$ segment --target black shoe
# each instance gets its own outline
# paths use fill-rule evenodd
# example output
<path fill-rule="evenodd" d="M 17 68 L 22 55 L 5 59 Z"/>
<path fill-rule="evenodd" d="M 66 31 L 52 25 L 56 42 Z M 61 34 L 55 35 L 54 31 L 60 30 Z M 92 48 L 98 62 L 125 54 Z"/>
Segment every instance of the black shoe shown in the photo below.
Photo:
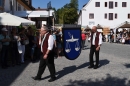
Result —
<path fill-rule="evenodd" d="M 97 69 L 98 67 L 99 66 L 94 66 L 94 69 Z"/>
<path fill-rule="evenodd" d="M 31 77 L 35 80 L 41 80 L 41 78 L 33 77 Z"/>
<path fill-rule="evenodd" d="M 56 77 L 49 79 L 48 82 L 52 82 L 56 80 Z"/>
<path fill-rule="evenodd" d="M 95 66 L 91 66 L 91 65 L 87 68 L 93 68 Z"/>

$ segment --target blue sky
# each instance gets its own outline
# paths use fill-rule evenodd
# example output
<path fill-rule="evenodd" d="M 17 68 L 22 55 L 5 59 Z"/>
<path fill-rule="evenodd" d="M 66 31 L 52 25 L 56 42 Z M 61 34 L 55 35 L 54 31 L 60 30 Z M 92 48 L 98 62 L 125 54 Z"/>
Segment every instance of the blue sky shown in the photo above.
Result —
<path fill-rule="evenodd" d="M 51 1 L 52 8 L 53 7 L 57 8 L 56 9 L 60 8 L 65 5 L 65 4 L 70 2 L 70 0 L 36 0 L 32 0 L 32 5 L 36 8 L 40 7 L 41 8 L 47 8 L 47 3 L 50 1 Z M 81 9 L 83 5 L 87 3 L 89 0 L 79 0 L 79 11 Z"/>

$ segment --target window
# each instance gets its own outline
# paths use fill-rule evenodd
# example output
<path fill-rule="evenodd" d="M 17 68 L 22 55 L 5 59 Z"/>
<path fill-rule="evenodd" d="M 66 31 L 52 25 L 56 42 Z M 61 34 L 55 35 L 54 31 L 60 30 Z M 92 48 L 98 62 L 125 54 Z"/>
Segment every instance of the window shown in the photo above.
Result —
<path fill-rule="evenodd" d="M 113 13 L 109 13 L 109 20 L 113 20 Z"/>
<path fill-rule="evenodd" d="M 105 2 L 105 7 L 107 7 L 107 2 Z"/>
<path fill-rule="evenodd" d="M 127 7 L 127 3 L 126 2 L 122 2 L 122 7 Z"/>
<path fill-rule="evenodd" d="M 21 7 L 19 3 L 18 6 L 18 11 L 21 11 Z"/>
<path fill-rule="evenodd" d="M 107 19 L 107 13 L 105 13 L 104 18 Z"/>
<path fill-rule="evenodd" d="M 130 19 L 130 14 L 128 14 L 128 19 Z"/>
<path fill-rule="evenodd" d="M 10 11 L 12 11 L 12 1 L 10 0 Z"/>
<path fill-rule="evenodd" d="M 115 2 L 115 7 L 117 7 L 117 2 Z"/>
<path fill-rule="evenodd" d="M 89 19 L 94 19 L 94 14 L 92 13 L 89 14 Z"/>
<path fill-rule="evenodd" d="M 25 7 L 24 10 L 25 11 L 26 11 Z"/>
<path fill-rule="evenodd" d="M 95 7 L 100 7 L 100 2 L 96 2 L 95 5 Z"/>
<path fill-rule="evenodd" d="M 117 19 L 117 12 L 115 15 L 115 19 Z"/>
<path fill-rule="evenodd" d="M 3 7 L 3 0 L 0 0 L 0 6 Z"/>
<path fill-rule="evenodd" d="M 109 9 L 113 9 L 113 2 L 111 0 L 109 3 Z"/>

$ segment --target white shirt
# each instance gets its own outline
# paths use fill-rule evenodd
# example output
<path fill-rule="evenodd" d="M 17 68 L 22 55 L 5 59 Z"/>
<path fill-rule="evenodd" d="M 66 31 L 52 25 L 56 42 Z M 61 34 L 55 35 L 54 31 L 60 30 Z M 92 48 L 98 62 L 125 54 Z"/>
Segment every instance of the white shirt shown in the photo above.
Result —
<path fill-rule="evenodd" d="M 99 41 L 98 45 L 101 45 L 102 43 L 102 36 L 100 32 L 99 37 Z M 96 33 L 94 33 L 93 36 L 92 45 L 96 45 L 95 44 Z"/>
<path fill-rule="evenodd" d="M 48 48 L 46 49 L 51 50 L 53 49 L 54 42 L 54 39 L 52 35 L 50 35 L 48 39 Z M 42 38 L 41 47 L 41 52 L 43 52 L 42 45 L 43 47 L 43 43 L 46 37 L 47 33 L 48 34 L 47 32 L 44 36 L 43 40 Z"/>

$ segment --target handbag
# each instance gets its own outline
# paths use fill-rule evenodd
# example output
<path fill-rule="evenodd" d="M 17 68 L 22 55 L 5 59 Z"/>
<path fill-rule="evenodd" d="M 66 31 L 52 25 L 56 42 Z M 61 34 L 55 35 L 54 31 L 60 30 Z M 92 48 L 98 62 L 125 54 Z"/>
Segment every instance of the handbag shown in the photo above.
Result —
<path fill-rule="evenodd" d="M 24 40 L 20 42 L 22 43 L 20 44 L 24 45 L 28 45 L 29 44 L 29 40 Z"/>

